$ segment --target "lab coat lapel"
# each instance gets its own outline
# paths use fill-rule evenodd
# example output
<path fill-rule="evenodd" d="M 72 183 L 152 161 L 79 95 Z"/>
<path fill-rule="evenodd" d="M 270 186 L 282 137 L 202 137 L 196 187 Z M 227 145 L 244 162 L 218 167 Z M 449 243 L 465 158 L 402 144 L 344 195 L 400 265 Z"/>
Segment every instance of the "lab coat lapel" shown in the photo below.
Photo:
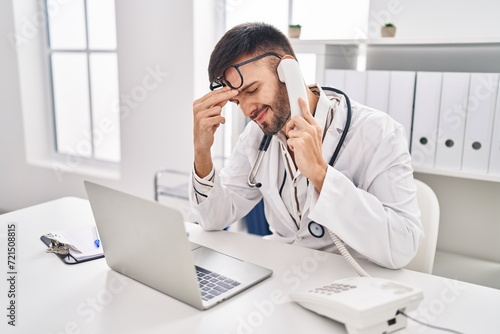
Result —
<path fill-rule="evenodd" d="M 275 212 L 281 217 L 280 222 L 289 230 L 294 234 L 297 232 L 297 228 L 286 207 L 279 193 L 279 189 L 281 185 L 282 178 L 278 176 L 281 155 L 280 142 L 274 137 L 268 150 L 272 153 L 266 155 L 271 158 L 267 160 L 268 164 L 268 167 L 264 169 L 268 172 L 268 179 L 271 186 L 266 190 L 270 197 L 270 201 L 276 210 Z"/>
<path fill-rule="evenodd" d="M 335 115 L 333 122 L 330 127 L 326 130 L 326 134 L 323 142 L 322 149 L 323 157 L 328 163 L 333 153 L 335 148 L 334 144 L 337 143 L 340 137 L 342 129 L 337 130 L 335 126 L 335 120 L 337 116 Z M 330 110 L 335 104 L 335 102 L 332 102 L 329 97 L 325 94 L 323 90 L 320 90 L 320 97 L 317 104 L 314 117 L 317 122 L 324 128 L 326 124 Z M 309 210 L 311 202 L 311 196 L 315 190 L 313 184 L 309 183 L 307 194 L 306 201 L 302 210 L 305 215 L 308 215 Z"/>
<path fill-rule="evenodd" d="M 323 128 L 329 124 L 327 124 L 328 115 L 332 109 L 334 112 L 334 116 L 333 120 L 328 128 L 325 132 L 325 135 L 323 139 L 322 152 L 324 160 L 329 163 L 344 130 L 347 113 L 347 107 L 344 96 L 340 98 L 340 103 L 333 101 L 327 96 L 323 90 L 320 90 L 320 96 L 315 113 L 315 119 Z M 313 185 L 310 183 L 308 187 L 308 193 L 304 209 L 303 208 L 304 213 L 308 214 L 311 202 L 311 198 L 315 190 Z M 343 150 L 341 150 L 339 156 L 340 157 Z M 339 96 L 336 93 L 335 96 Z"/>
<path fill-rule="evenodd" d="M 326 98 L 328 105 L 328 107 L 323 106 L 323 111 L 325 115 L 327 115 L 330 108 L 334 108 L 334 117 L 332 123 L 328 129 L 327 129 L 322 148 L 323 157 L 328 164 L 337 146 L 339 141 L 342 134 L 346 129 L 344 129 L 347 116 L 347 107 L 346 102 L 344 97 L 340 95 L 341 99 L 335 109 L 336 102 L 332 102 L 325 94 L 322 90 L 320 96 Z M 339 153 L 339 157 L 342 155 L 343 147 Z M 320 98 L 320 101 L 325 101 L 325 99 Z M 319 123 L 324 127 L 325 123 Z M 337 93 L 335 96 L 339 96 Z M 323 118 L 326 120 L 326 116 Z M 351 124 L 354 122 L 351 120 Z"/>

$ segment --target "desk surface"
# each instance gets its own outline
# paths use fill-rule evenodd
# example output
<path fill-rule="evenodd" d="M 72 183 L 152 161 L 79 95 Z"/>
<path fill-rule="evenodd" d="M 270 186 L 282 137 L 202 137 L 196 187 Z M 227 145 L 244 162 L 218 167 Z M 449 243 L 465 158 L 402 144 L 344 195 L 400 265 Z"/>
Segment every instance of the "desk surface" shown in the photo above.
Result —
<path fill-rule="evenodd" d="M 207 311 L 200 311 L 148 287 L 110 270 L 104 259 L 73 265 L 66 265 L 53 254 L 45 253 L 46 247 L 38 238 L 49 231 L 94 224 L 88 200 L 68 197 L 5 214 L 0 216 L 0 260 L 8 279 L 7 256 L 7 225 L 16 222 L 16 231 L 16 328 L 7 324 L 9 282 L 5 279 L 0 280 L 1 310 L 0 333 L 45 333 L 49 334 L 72 333 L 307 333 L 346 333 L 343 325 L 305 310 L 288 299 L 288 293 L 313 287 L 356 274 L 340 256 L 264 240 L 257 236 L 230 232 L 204 232 L 195 224 L 186 225 L 192 241 L 272 269 L 274 273 L 272 277 Z M 447 327 L 466 333 L 497 333 L 500 326 L 500 290 L 406 270 L 387 270 L 366 261 L 359 262 L 371 276 L 390 278 L 424 289 L 424 299 L 418 309 L 409 314 L 434 325 Z M 407 328 L 398 333 L 435 333 L 409 319 Z"/>

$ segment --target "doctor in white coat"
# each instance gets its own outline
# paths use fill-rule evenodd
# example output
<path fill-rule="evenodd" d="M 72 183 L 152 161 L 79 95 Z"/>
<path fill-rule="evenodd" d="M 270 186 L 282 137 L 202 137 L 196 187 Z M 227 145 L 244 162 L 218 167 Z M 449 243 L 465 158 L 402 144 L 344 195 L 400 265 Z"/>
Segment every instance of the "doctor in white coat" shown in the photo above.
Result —
<path fill-rule="evenodd" d="M 190 185 L 190 204 L 199 224 L 206 230 L 219 230 L 242 218 L 263 198 L 266 218 L 272 234 L 269 238 L 297 245 L 332 252 L 338 252 L 326 228 L 336 234 L 355 257 L 364 258 L 387 268 L 400 268 L 409 263 L 416 253 L 423 235 L 410 156 L 404 128 L 383 112 L 372 109 L 352 101 L 352 117 L 348 130 L 345 126 L 348 108 L 346 98 L 340 94 L 327 94 L 317 85 L 307 86 L 309 110 L 304 101 L 300 101 L 303 115 L 290 116 L 290 108 L 285 85 L 279 81 L 276 69 L 282 58 L 296 57 L 287 38 L 278 29 L 263 23 L 249 23 L 234 27 L 223 36 L 212 53 L 209 66 L 209 75 L 212 91 L 193 102 L 194 126 L 194 163 Z M 223 169 L 217 171 L 213 166 L 211 151 L 215 132 L 225 120 L 220 111 L 228 101 L 238 104 L 244 114 L 253 121 L 248 124 Z M 249 185 L 248 178 L 264 134 L 273 136 L 255 177 L 258 187 Z M 344 131 L 348 131 L 334 166 L 328 164 Z"/>

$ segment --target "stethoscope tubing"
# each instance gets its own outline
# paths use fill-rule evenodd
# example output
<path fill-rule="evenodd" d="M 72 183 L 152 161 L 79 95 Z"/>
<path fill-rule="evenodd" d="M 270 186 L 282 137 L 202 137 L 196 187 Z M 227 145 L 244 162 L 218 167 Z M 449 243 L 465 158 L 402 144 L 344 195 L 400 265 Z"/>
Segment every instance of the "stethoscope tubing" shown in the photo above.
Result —
<path fill-rule="evenodd" d="M 260 167 L 264 154 L 267 150 L 271 141 L 272 137 L 271 135 L 264 135 L 259 146 L 258 152 L 255 160 L 252 166 L 252 168 L 250 172 L 248 177 L 248 181 L 247 181 L 250 187 L 260 187 L 260 183 L 255 183 L 255 178 L 258 171 Z"/>

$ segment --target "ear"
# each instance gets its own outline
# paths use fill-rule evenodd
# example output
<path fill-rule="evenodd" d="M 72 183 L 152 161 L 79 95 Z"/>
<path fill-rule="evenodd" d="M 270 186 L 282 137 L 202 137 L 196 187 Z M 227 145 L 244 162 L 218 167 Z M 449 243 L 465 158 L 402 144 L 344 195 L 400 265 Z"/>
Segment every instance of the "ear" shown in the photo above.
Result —
<path fill-rule="evenodd" d="M 287 55 L 289 54 L 285 55 L 281 58 L 284 59 L 296 59 L 291 55 Z"/>

